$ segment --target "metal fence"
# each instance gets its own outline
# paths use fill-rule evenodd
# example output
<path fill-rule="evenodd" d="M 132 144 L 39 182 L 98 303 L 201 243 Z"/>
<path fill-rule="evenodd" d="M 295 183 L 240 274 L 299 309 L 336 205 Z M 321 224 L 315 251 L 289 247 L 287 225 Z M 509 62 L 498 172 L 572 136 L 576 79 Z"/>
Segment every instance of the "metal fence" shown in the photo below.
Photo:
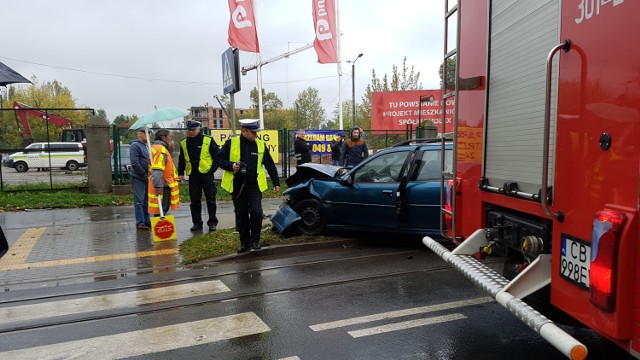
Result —
<path fill-rule="evenodd" d="M 405 130 L 364 130 L 364 135 L 363 139 L 366 142 L 370 155 L 389 147 L 406 140 L 422 136 L 420 129 L 416 129 L 409 127 Z M 298 130 L 281 130 L 280 143 L 280 159 L 289 159 L 283 162 L 281 176 L 286 178 L 295 172 L 296 165 L 297 161 L 293 155 L 293 143 Z M 331 151 L 329 146 L 330 140 L 328 137 L 324 140 L 324 146 L 312 146 L 311 159 L 311 163 L 332 164 Z M 310 133 L 312 138 L 314 130 L 305 130 L 306 135 Z M 315 145 L 323 141 L 312 140 L 311 143 Z M 345 141 L 349 135 L 347 130 L 345 130 Z M 323 151 L 314 151 L 313 147 L 316 150 L 325 150 Z M 337 133 L 342 131 L 334 130 Z"/>
<path fill-rule="evenodd" d="M 80 143 L 81 139 L 75 139 L 82 129 L 70 129 L 71 122 L 59 115 L 67 116 L 78 111 L 94 115 L 93 109 L 62 108 L 33 108 L 21 104 L 18 108 L 0 109 L 0 153 L 2 157 L 2 163 L 0 167 L 0 191 L 44 190 L 78 188 L 87 188 L 87 182 L 86 153 Z M 64 127 L 60 121 L 65 122 Z"/>
<path fill-rule="evenodd" d="M 18 172 L 15 167 L 15 162 L 13 168 L 6 166 L 7 157 L 11 154 L 26 151 L 22 148 L 0 148 L 0 152 L 3 156 L 3 163 L 0 169 L 0 191 L 52 190 L 57 189 L 83 189 L 88 187 L 87 181 L 90 167 L 80 167 L 72 170 L 62 166 L 54 166 L 52 159 L 57 153 L 53 150 L 44 158 L 42 166 L 32 166 L 26 171 Z M 113 184 L 128 184 L 129 146 L 130 142 L 137 138 L 136 132 L 123 127 L 112 126 L 113 151 L 110 159 L 103 159 L 111 162 Z M 271 154 L 277 164 L 279 175 L 285 178 L 296 172 L 296 161 L 292 154 L 293 144 L 297 130 L 281 129 L 278 133 L 277 139 L 270 139 L 277 143 L 277 152 Z M 422 136 L 418 130 L 407 127 L 407 130 L 390 130 L 364 131 L 364 138 L 371 154 L 405 140 Z M 331 164 L 330 137 L 326 137 L 323 141 L 316 141 L 317 145 L 312 152 L 312 163 Z M 173 154 L 176 164 L 180 151 L 180 142 L 185 136 L 185 128 L 164 128 L 172 132 L 176 146 Z M 56 139 L 61 136 L 55 132 L 47 135 L 48 139 Z M 220 180 L 222 171 L 218 170 L 215 178 Z M 203 127 L 203 133 L 210 134 L 211 130 Z M 151 128 L 152 133 L 159 128 Z M 315 130 L 305 130 L 311 133 Z"/>

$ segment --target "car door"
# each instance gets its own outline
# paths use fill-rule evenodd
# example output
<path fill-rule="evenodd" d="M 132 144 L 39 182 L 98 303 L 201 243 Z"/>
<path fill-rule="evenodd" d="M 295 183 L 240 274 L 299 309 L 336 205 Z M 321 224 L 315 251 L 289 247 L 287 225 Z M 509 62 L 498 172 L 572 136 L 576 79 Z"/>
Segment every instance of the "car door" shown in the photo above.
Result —
<path fill-rule="evenodd" d="M 35 143 L 26 147 L 25 150 L 29 150 L 25 152 L 28 159 L 27 163 L 30 168 L 39 168 L 44 167 L 44 151 L 43 144 Z"/>
<path fill-rule="evenodd" d="M 359 166 L 353 170 L 351 174 L 353 181 L 353 185 L 343 187 L 340 191 L 339 198 L 334 198 L 332 206 L 337 223 L 362 227 L 369 229 L 379 227 L 389 228 L 397 226 L 396 206 L 396 194 L 399 183 L 400 171 L 410 151 L 402 150 L 384 152 L 369 158 Z"/>
<path fill-rule="evenodd" d="M 411 170 L 412 174 L 406 188 L 406 211 L 399 215 L 399 226 L 403 228 L 414 229 L 421 231 L 426 231 L 425 234 L 434 234 L 439 233 L 440 215 L 440 185 L 441 163 L 441 148 L 439 145 L 426 147 L 421 150 Z M 450 172 L 452 165 L 452 150 L 449 145 L 445 152 L 445 171 Z"/>

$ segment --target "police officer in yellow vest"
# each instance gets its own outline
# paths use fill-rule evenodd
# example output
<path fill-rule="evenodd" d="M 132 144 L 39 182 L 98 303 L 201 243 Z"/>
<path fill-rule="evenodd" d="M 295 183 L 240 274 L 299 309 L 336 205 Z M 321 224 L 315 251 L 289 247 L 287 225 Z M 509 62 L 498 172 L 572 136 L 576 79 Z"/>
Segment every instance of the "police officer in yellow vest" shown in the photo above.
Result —
<path fill-rule="evenodd" d="M 262 202 L 262 194 L 268 187 L 265 167 L 277 193 L 280 189 L 280 184 L 276 166 L 264 142 L 256 137 L 259 130 L 258 120 L 252 119 L 240 120 L 241 126 L 241 136 L 234 137 L 226 141 L 219 155 L 220 168 L 224 169 L 222 180 L 222 187 L 232 194 L 236 218 L 236 228 L 240 236 L 240 246 L 236 252 L 243 253 L 250 249 L 257 250 L 261 249 L 260 240 L 260 235 L 263 219 Z"/>
<path fill-rule="evenodd" d="M 178 173 L 181 180 L 183 180 L 185 172 L 189 177 L 189 192 L 191 201 L 190 208 L 193 225 L 190 229 L 193 232 L 198 231 L 202 231 L 203 227 L 202 212 L 202 195 L 204 191 L 208 215 L 208 219 L 207 223 L 209 232 L 215 231 L 218 221 L 216 214 L 216 186 L 214 178 L 214 173 L 218 167 L 216 161 L 220 149 L 216 143 L 212 138 L 201 133 L 201 123 L 197 121 L 189 120 L 186 122 L 187 132 L 187 137 L 181 141 L 181 146 L 179 158 Z"/>

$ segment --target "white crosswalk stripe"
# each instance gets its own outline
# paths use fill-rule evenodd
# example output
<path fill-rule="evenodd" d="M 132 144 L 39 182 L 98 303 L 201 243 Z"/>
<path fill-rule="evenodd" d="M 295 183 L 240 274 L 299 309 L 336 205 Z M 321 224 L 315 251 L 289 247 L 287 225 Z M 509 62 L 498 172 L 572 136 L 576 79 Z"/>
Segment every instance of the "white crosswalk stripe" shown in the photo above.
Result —
<path fill-rule="evenodd" d="M 411 328 L 429 325 L 432 325 L 445 322 L 457 320 L 466 319 L 467 317 L 458 313 L 453 313 L 455 314 L 412 320 L 385 325 L 348 332 L 348 334 L 355 338 L 385 333 L 395 331 L 403 330 Z"/>
<path fill-rule="evenodd" d="M 481 304 L 493 301 L 493 299 L 489 297 L 478 298 L 458 301 L 420 307 L 381 313 L 341 320 L 313 325 L 309 327 L 314 331 L 322 331 L 377 321 L 386 320 L 402 317 L 452 309 Z"/>
<path fill-rule="evenodd" d="M 219 280 L 209 281 L 159 287 L 150 289 L 89 297 L 49 302 L 37 304 L 23 305 L 4 308 L 0 308 L 0 325 L 43 318 L 86 313 L 132 307 L 154 303 L 225 292 L 231 290 Z"/>
<path fill-rule="evenodd" d="M 254 312 L 248 312 L 228 316 L 166 326 L 99 337 L 4 352 L 0 352 L 0 359 L 28 360 L 33 359 L 45 360 L 62 359 L 117 359 L 172 350 L 210 343 L 218 341 L 267 332 L 271 330 Z"/>

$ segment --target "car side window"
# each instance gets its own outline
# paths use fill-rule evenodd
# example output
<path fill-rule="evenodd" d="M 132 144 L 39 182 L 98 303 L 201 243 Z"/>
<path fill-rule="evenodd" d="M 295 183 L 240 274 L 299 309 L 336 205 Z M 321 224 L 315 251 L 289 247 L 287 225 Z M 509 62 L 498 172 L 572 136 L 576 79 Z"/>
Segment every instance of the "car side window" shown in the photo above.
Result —
<path fill-rule="evenodd" d="M 379 155 L 365 163 L 361 168 L 357 170 L 354 176 L 354 182 L 363 182 L 390 183 L 399 181 L 400 173 L 402 167 L 409 152 L 410 151 L 397 151 Z"/>
<path fill-rule="evenodd" d="M 423 153 L 416 181 L 432 181 L 440 179 L 441 169 L 441 160 L 440 156 L 441 152 L 440 149 L 426 150 Z M 445 172 L 451 172 L 452 166 L 452 150 L 447 149 L 445 152 Z"/>

